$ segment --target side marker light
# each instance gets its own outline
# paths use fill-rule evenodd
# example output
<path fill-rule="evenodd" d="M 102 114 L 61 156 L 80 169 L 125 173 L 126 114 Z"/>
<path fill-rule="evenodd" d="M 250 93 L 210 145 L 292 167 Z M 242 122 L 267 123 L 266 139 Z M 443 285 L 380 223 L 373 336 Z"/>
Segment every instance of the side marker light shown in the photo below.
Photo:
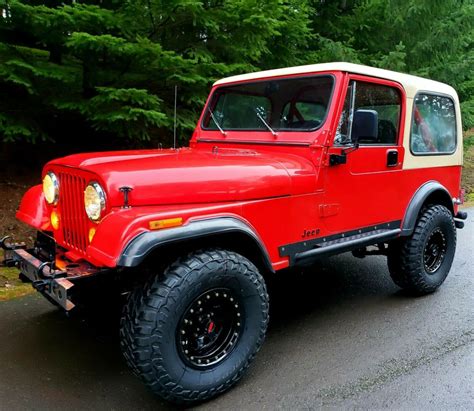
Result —
<path fill-rule="evenodd" d="M 180 216 L 179 218 L 174 218 L 159 220 L 151 221 L 149 222 L 149 226 L 150 230 L 156 230 L 174 227 L 180 226 L 183 224 L 183 220 Z"/>

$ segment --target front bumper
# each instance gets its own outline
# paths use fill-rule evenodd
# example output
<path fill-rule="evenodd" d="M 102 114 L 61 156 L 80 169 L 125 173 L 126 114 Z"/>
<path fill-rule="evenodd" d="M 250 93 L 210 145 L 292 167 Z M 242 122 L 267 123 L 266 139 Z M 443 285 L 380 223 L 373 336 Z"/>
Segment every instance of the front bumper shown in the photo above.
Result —
<path fill-rule="evenodd" d="M 70 299 L 71 290 L 74 285 L 75 280 L 89 276 L 98 273 L 100 270 L 85 263 L 64 264 L 64 269 L 57 269 L 55 261 L 42 261 L 45 259 L 43 255 L 39 255 L 37 248 L 29 249 L 22 243 L 10 243 L 8 236 L 0 240 L 0 246 L 4 251 L 4 258 L 2 265 L 10 267 L 17 267 L 20 271 L 20 278 L 25 281 L 30 281 L 35 289 L 40 292 L 51 302 L 58 305 L 68 312 L 76 306 Z"/>

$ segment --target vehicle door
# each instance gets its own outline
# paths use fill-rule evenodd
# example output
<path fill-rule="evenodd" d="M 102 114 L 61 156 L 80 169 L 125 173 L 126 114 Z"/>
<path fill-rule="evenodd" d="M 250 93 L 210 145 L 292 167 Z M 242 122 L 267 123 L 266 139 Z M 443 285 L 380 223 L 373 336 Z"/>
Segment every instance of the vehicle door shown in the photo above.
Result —
<path fill-rule="evenodd" d="M 326 169 L 324 204 L 320 205 L 321 224 L 331 233 L 342 233 L 365 228 L 376 228 L 381 224 L 385 224 L 384 228 L 394 228 L 402 217 L 403 213 L 400 194 L 403 188 L 399 181 L 404 155 L 402 143 L 405 112 L 405 94 L 403 88 L 397 83 L 385 80 L 369 78 L 362 76 L 350 75 L 347 79 L 346 93 L 343 106 L 340 110 L 338 125 L 331 139 L 328 160 L 329 165 Z M 374 124 L 375 134 L 368 138 L 360 136 L 358 148 L 352 141 L 355 128 L 354 119 L 364 111 L 376 119 Z"/>

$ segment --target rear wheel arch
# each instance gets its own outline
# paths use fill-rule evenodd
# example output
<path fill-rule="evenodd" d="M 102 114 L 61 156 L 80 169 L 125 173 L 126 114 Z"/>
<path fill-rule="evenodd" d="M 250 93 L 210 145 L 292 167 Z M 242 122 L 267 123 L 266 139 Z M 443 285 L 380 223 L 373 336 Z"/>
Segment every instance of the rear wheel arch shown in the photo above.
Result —
<path fill-rule="evenodd" d="M 442 205 L 446 207 L 454 217 L 454 209 L 452 200 L 448 190 L 443 185 L 436 181 L 430 181 L 421 186 L 414 194 L 406 210 L 402 225 L 402 236 L 410 236 L 413 232 L 417 221 L 422 210 L 431 205 Z"/>

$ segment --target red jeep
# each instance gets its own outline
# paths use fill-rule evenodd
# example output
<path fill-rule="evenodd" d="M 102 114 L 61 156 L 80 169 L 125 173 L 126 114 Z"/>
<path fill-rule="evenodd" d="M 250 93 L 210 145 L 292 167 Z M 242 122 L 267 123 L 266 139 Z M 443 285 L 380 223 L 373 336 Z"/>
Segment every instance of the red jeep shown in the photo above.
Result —
<path fill-rule="evenodd" d="M 111 152 L 74 155 L 48 162 L 43 171 L 43 184 L 31 188 L 24 196 L 16 217 L 39 231 L 33 250 L 4 239 L 5 264 L 18 266 L 22 276 L 51 301 L 66 310 L 91 302 L 93 293 L 106 300 L 115 289 L 127 297 L 121 316 L 121 345 L 128 364 L 155 393 L 171 401 L 186 403 L 205 400 L 224 392 L 241 378 L 264 341 L 268 320 L 269 301 L 264 279 L 285 268 L 311 264 L 329 255 L 351 251 L 357 256 L 386 254 L 391 275 L 397 285 L 415 294 L 432 293 L 443 283 L 451 267 L 456 247 L 456 228 L 462 228 L 467 214 L 457 209 L 462 200 L 460 181 L 463 149 L 459 103 L 455 90 L 448 85 L 404 74 L 345 63 L 330 63 L 261 72 L 228 78 L 216 82 L 187 148 Z"/>

